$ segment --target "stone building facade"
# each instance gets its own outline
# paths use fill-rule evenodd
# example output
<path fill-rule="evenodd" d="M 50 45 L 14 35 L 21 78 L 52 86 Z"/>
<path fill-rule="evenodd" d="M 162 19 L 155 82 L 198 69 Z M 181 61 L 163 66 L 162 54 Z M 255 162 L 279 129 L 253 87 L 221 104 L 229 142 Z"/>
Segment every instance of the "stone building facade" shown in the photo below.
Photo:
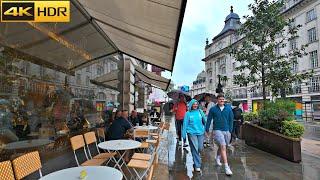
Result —
<path fill-rule="evenodd" d="M 319 38 L 319 28 L 320 21 L 318 17 L 320 14 L 320 1 L 314 0 L 287 0 L 285 5 L 283 8 L 283 16 L 288 19 L 293 19 L 296 25 L 302 25 L 298 33 L 299 37 L 287 43 L 287 48 L 281 48 L 278 53 L 282 53 L 287 52 L 296 47 L 300 47 L 301 45 L 308 44 L 306 51 L 310 54 L 298 59 L 298 64 L 294 64 L 292 67 L 292 71 L 296 73 L 314 70 L 314 74 L 313 77 L 300 83 L 294 83 L 288 91 L 288 96 L 297 102 L 297 113 L 306 117 L 311 117 L 316 119 L 320 119 L 320 78 L 319 53 L 320 49 Z M 234 13 L 232 9 L 230 13 L 225 20 L 225 26 L 219 34 L 213 38 L 211 43 L 207 42 L 205 48 L 205 57 L 203 60 L 205 63 L 205 68 L 207 75 L 207 80 L 206 87 L 208 92 L 215 93 L 215 89 L 217 86 L 218 80 L 217 76 L 220 75 L 227 76 L 228 80 L 223 83 L 225 92 L 232 94 L 232 99 L 235 101 L 242 101 L 248 111 L 256 110 L 262 99 L 262 89 L 253 85 L 246 87 L 239 87 L 233 83 L 233 74 L 239 73 L 234 70 L 239 65 L 229 54 L 227 49 L 231 45 L 235 43 L 239 40 L 235 32 L 241 25 L 239 15 Z M 271 99 L 271 95 L 268 91 L 268 98 Z"/>
<path fill-rule="evenodd" d="M 194 80 L 192 85 L 191 88 L 190 93 L 191 97 L 195 97 L 193 96 L 203 93 L 207 92 L 206 91 L 206 73 L 207 72 L 203 71 L 201 72 L 197 75 L 197 79 L 195 81 Z"/>

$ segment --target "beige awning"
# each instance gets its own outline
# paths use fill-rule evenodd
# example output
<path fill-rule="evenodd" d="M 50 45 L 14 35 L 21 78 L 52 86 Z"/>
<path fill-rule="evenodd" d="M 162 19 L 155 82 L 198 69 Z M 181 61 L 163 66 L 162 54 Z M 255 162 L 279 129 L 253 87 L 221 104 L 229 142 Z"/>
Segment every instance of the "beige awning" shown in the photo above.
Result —
<path fill-rule="evenodd" d="M 56 70 L 68 73 L 73 74 L 75 69 L 87 63 L 116 53 L 121 52 L 144 62 L 172 71 L 174 62 L 185 9 L 186 4 L 186 0 L 77 0 L 70 0 L 71 16 L 70 23 L 0 23 L 0 46 L 4 48 L 4 52 L 18 58 L 24 59 L 43 66 Z"/>
<path fill-rule="evenodd" d="M 113 71 L 109 73 L 103 75 L 92 80 L 91 79 L 91 83 L 111 89 L 118 91 L 118 84 L 120 81 L 118 79 L 119 70 L 114 70 L 116 71 Z"/>
<path fill-rule="evenodd" d="M 111 41 L 92 24 L 89 19 L 84 16 L 75 6 L 71 4 L 71 19 L 69 23 L 0 23 L 0 46 L 4 46 L 4 52 L 8 53 L 14 57 L 20 58 L 56 70 L 73 74 L 73 70 L 77 67 L 88 62 L 104 57 L 117 52 L 118 51 Z"/>
<path fill-rule="evenodd" d="M 121 52 L 144 62 L 172 71 L 176 54 L 177 47 L 179 39 L 182 22 L 186 5 L 186 0 L 79 0 L 80 4 L 93 20 L 105 33 L 111 40 L 119 50 Z"/>
<path fill-rule="evenodd" d="M 142 81 L 152 86 L 159 88 L 163 90 L 167 90 L 168 87 L 170 83 L 170 79 L 167 79 L 163 77 L 151 72 L 144 69 L 138 66 L 134 65 L 135 67 L 135 72 L 138 78 Z"/>

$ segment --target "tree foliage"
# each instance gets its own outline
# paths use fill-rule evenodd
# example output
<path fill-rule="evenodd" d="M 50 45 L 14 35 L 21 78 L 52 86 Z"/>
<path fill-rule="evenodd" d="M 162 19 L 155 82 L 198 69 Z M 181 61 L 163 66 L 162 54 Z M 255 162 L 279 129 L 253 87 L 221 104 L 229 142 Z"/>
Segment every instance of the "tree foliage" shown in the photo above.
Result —
<path fill-rule="evenodd" d="M 284 90 L 290 88 L 294 82 L 299 82 L 311 76 L 313 72 L 299 73 L 295 74 L 292 70 L 293 65 L 297 63 L 297 59 L 307 55 L 305 51 L 306 45 L 302 45 L 291 50 L 288 50 L 287 43 L 291 40 L 298 38 L 298 32 L 301 25 L 294 25 L 292 18 L 286 21 L 281 12 L 284 2 L 282 1 L 256 0 L 254 3 L 249 5 L 249 8 L 252 12 L 252 16 L 244 16 L 245 21 L 237 32 L 240 37 L 243 37 L 238 45 L 231 48 L 230 54 L 235 57 L 236 61 L 242 64 L 235 69 L 241 73 L 234 76 L 235 83 L 242 86 L 246 86 L 250 84 L 261 85 L 264 100 L 266 100 L 266 88 L 270 88 L 274 97 L 275 96 L 279 95 L 279 90 Z M 282 48 L 285 53 L 278 53 Z"/>

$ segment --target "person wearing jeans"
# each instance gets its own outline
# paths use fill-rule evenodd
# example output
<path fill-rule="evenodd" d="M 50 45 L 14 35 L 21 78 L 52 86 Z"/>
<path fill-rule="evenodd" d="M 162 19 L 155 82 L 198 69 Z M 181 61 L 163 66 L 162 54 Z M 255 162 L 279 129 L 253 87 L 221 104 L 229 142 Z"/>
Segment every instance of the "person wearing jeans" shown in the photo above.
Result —
<path fill-rule="evenodd" d="M 182 134 L 184 141 L 188 136 L 189 144 L 190 146 L 193 159 L 194 165 L 195 170 L 199 172 L 201 171 L 201 160 L 200 153 L 203 149 L 203 144 L 205 131 L 206 117 L 203 111 L 199 109 L 198 102 L 198 101 L 194 99 L 192 100 L 191 100 L 189 104 L 189 108 L 185 115 L 183 122 L 183 127 Z"/>
<path fill-rule="evenodd" d="M 219 147 L 217 153 L 216 160 L 216 164 L 220 166 L 222 165 L 220 161 L 221 157 L 222 159 L 224 164 L 225 170 L 226 175 L 232 175 L 232 172 L 228 164 L 226 147 L 229 145 L 233 128 L 233 121 L 234 117 L 231 106 L 229 105 L 225 105 L 224 102 L 225 100 L 223 94 L 219 94 L 217 97 L 218 103 L 217 101 L 217 105 L 210 109 L 206 125 L 206 136 L 209 137 L 209 130 L 211 122 L 212 120 L 213 122 L 213 134 L 215 142 L 217 143 Z"/>
<path fill-rule="evenodd" d="M 181 136 L 183 121 L 184 117 L 187 110 L 187 105 L 185 101 L 185 96 L 181 94 L 180 94 L 179 98 L 179 102 L 178 102 L 174 105 L 173 110 L 175 113 L 175 119 L 176 131 L 178 138 L 180 147 L 182 144 L 182 136 Z M 186 141 L 184 141 L 184 147 L 187 147 Z"/>

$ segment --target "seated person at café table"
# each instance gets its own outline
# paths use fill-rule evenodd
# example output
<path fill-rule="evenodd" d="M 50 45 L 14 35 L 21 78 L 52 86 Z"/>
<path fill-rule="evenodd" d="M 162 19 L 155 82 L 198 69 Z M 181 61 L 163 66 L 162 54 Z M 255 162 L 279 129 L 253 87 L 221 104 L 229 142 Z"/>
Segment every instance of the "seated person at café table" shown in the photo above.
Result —
<path fill-rule="evenodd" d="M 138 114 L 136 110 L 132 110 L 131 115 L 129 118 L 130 121 L 133 126 L 136 126 L 138 123 L 141 127 L 143 123 L 140 115 L 139 117 Z"/>
<path fill-rule="evenodd" d="M 127 132 L 128 131 L 132 132 L 133 131 L 133 127 L 129 121 L 128 118 L 128 112 L 127 110 L 123 110 L 122 112 L 122 116 L 120 117 L 119 117 L 113 121 L 107 133 L 107 140 L 111 140 L 126 139 L 126 136 L 125 136 Z"/>
<path fill-rule="evenodd" d="M 160 119 L 160 113 L 156 111 L 158 110 L 154 109 L 153 110 L 150 114 L 150 116 L 152 119 L 152 121 L 154 121 L 158 122 Z"/>

